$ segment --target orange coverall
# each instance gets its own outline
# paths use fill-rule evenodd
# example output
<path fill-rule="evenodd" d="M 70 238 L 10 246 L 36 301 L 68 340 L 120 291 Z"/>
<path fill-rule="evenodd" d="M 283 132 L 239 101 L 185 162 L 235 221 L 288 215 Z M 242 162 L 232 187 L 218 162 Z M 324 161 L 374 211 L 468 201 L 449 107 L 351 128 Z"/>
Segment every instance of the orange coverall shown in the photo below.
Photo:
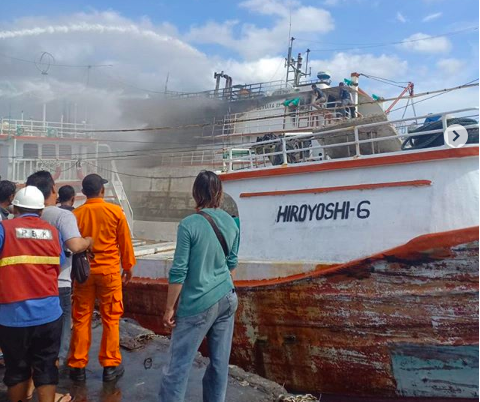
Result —
<path fill-rule="evenodd" d="M 130 270 L 136 264 L 130 233 L 125 215 L 119 206 L 106 202 L 101 198 L 87 199 L 86 203 L 73 211 L 77 219 L 80 232 L 83 237 L 92 237 L 94 258 L 90 263 L 91 269 L 90 276 L 84 284 L 74 283 L 72 312 L 73 328 L 68 365 L 75 368 L 83 368 L 87 366 L 89 349 L 91 344 L 91 324 L 95 300 L 98 297 L 103 327 L 99 356 L 99 362 L 103 367 L 116 366 L 121 363 L 121 357 L 119 341 L 119 321 L 123 313 L 122 283 L 120 269 L 120 262 L 124 270 Z"/>

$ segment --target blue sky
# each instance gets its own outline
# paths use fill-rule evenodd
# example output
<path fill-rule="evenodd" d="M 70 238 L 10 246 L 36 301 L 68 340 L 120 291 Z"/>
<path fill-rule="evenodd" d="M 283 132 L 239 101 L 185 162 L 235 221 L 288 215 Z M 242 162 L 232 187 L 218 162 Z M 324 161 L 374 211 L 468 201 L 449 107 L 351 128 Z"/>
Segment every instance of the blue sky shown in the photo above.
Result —
<path fill-rule="evenodd" d="M 79 93 L 96 90 L 99 97 L 130 94 L 139 96 L 162 90 L 168 73 L 170 88 L 183 91 L 208 89 L 214 86 L 213 72 L 223 70 L 234 78 L 234 84 L 284 78 L 282 59 L 285 55 L 290 17 L 292 21 L 292 35 L 296 37 L 295 54 L 311 48 L 312 72 L 329 69 L 335 80 L 340 80 L 355 71 L 399 81 L 414 81 L 418 92 L 462 84 L 478 77 L 478 30 L 419 41 L 423 38 L 478 27 L 478 0 L 326 0 L 314 1 L 304 0 L 182 1 L 157 1 L 151 0 L 121 1 L 105 0 L 90 2 L 76 0 L 58 1 L 17 0 L 4 3 L 0 17 L 0 68 L 4 69 L 0 81 L 0 95 L 12 97 L 17 104 L 23 99 L 55 98 L 60 92 L 81 97 Z M 112 67 L 90 69 L 51 67 L 47 81 L 41 81 L 34 64 L 13 59 L 35 60 L 44 50 L 54 55 L 56 64 L 112 64 Z M 433 100 L 431 108 L 447 107 L 451 104 L 478 104 L 478 88 L 461 94 L 453 94 Z M 399 93 L 402 89 L 362 78 L 361 86 L 370 92 L 389 97 Z M 362 46 L 413 39 L 417 42 L 371 48 Z"/>

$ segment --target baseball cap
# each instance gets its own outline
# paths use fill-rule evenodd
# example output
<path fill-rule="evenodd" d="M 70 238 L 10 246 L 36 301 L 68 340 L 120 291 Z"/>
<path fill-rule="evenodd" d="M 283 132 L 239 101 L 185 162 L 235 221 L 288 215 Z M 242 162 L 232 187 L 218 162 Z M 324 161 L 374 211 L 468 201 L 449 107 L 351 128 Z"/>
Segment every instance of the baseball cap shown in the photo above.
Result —
<path fill-rule="evenodd" d="M 86 176 L 85 176 L 82 182 L 82 189 L 84 193 L 86 196 L 90 196 L 98 194 L 102 188 L 104 184 L 108 183 L 108 180 L 102 178 L 100 175 L 96 174 L 90 174 Z"/>

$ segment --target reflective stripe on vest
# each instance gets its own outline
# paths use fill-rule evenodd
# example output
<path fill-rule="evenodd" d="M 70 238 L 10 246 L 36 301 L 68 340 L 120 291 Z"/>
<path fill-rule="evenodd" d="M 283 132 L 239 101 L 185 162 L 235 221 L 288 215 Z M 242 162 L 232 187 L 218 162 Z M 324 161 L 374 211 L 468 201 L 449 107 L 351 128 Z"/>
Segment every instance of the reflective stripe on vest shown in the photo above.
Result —
<path fill-rule="evenodd" d="M 40 256 L 36 256 L 23 255 L 19 256 L 15 256 L 7 257 L 0 259 L 0 267 L 9 265 L 24 264 L 47 264 L 60 265 L 60 257 Z"/>
<path fill-rule="evenodd" d="M 0 303 L 11 303 L 54 296 L 58 297 L 58 276 L 60 269 L 61 246 L 58 231 L 55 227 L 35 216 L 28 215 L 0 222 L 4 229 L 5 237 L 3 248 L 0 253 Z"/>

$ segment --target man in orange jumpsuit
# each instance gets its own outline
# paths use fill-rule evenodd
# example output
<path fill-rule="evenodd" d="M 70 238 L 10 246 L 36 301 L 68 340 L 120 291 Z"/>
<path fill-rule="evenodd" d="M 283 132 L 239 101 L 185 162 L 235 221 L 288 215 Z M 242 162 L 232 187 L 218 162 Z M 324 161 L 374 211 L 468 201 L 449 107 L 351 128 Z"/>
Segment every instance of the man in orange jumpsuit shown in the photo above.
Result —
<path fill-rule="evenodd" d="M 126 286 L 132 275 L 132 268 L 136 263 L 127 221 L 122 210 L 119 206 L 104 201 L 105 190 L 104 185 L 108 181 L 96 174 L 89 174 L 82 180 L 82 192 L 87 198 L 86 203 L 73 211 L 77 219 L 81 235 L 94 238 L 94 245 L 92 250 L 94 257 L 90 260 L 91 270 L 88 280 L 82 284 L 75 282 L 73 290 L 73 303 L 72 310 L 73 328 L 68 365 L 71 369 L 70 378 L 75 381 L 81 382 L 86 380 L 85 368 L 88 363 L 88 355 L 91 342 L 91 323 L 94 307 L 95 299 L 98 298 L 103 326 L 103 331 L 99 355 L 99 362 L 104 367 L 103 374 L 103 382 L 113 381 L 123 375 L 124 370 L 121 359 L 119 340 L 119 321 L 123 313 L 122 288 L 122 278 Z M 120 272 L 120 262 L 123 269 L 122 276 Z"/>

